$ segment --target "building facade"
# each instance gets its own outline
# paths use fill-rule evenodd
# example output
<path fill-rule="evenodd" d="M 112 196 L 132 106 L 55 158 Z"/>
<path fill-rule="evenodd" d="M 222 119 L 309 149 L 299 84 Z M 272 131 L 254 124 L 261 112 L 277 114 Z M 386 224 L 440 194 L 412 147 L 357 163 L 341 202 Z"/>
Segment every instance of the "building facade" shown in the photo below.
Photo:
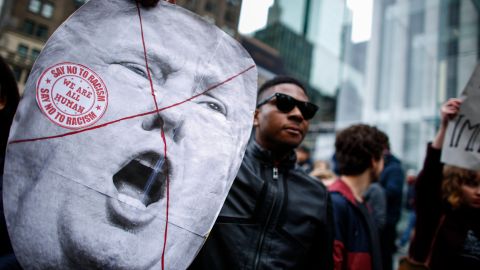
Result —
<path fill-rule="evenodd" d="M 393 152 L 402 159 L 406 168 L 419 169 L 424 157 L 425 145 L 433 137 L 439 122 L 439 109 L 441 104 L 449 98 L 460 95 L 474 69 L 479 57 L 480 35 L 479 0 L 411 0 L 405 1 L 383 0 L 374 2 L 371 38 L 365 43 L 366 49 L 361 52 L 350 45 L 350 40 L 347 35 L 343 41 L 346 57 L 364 53 L 364 69 L 360 72 L 351 72 L 353 64 L 345 59 L 342 64 L 341 89 L 337 105 L 337 129 L 356 122 L 366 122 L 376 125 L 389 135 Z"/>
<path fill-rule="evenodd" d="M 266 26 L 266 28 L 255 33 L 255 37 L 265 43 L 279 51 L 284 61 L 286 70 L 290 74 L 301 80 L 305 83 L 309 83 L 310 79 L 311 64 L 313 45 L 305 39 L 306 38 L 296 33 L 281 22 L 277 21 Z"/>
<path fill-rule="evenodd" d="M 242 0 L 177 0 L 176 4 L 185 8 L 201 16 L 212 23 L 216 24 L 220 28 L 229 34 L 234 37 L 238 37 L 238 26 L 241 8 Z"/>

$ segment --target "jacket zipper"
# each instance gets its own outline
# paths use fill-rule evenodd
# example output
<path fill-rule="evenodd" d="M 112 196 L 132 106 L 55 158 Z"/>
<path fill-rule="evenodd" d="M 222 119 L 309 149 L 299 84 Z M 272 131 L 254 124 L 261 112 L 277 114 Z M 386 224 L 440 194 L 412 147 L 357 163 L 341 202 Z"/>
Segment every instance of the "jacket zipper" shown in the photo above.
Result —
<path fill-rule="evenodd" d="M 260 240 L 257 247 L 257 251 L 255 257 L 254 269 L 258 269 L 258 264 L 259 266 L 261 252 L 263 245 L 267 228 L 269 227 L 270 220 L 276 203 L 277 195 L 275 191 L 273 198 L 273 201 L 270 208 L 268 213 L 266 222 L 264 226 L 260 235 Z M 274 180 L 278 180 L 279 177 L 278 172 L 278 167 L 274 166 L 272 171 L 273 173 L 272 175 Z"/>

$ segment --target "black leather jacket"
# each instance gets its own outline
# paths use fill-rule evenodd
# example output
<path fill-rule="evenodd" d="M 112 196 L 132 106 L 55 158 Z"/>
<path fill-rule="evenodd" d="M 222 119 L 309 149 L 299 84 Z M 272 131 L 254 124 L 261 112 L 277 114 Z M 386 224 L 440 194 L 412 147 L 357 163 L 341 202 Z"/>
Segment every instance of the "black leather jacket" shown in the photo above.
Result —
<path fill-rule="evenodd" d="M 327 191 L 323 184 L 305 174 L 299 167 L 295 168 L 295 155 L 293 151 L 287 159 L 279 163 L 274 162 L 269 151 L 263 149 L 251 139 L 240 169 L 218 218 L 204 246 L 189 269 L 333 269 L 333 219 L 330 199 Z"/>

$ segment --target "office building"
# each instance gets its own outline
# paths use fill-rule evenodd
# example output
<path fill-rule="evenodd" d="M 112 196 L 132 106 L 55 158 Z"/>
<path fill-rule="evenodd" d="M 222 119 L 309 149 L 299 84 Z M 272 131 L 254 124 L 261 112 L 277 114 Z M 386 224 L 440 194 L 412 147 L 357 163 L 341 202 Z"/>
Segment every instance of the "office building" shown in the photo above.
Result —
<path fill-rule="evenodd" d="M 237 38 L 238 32 L 238 26 L 239 20 L 242 1 L 240 0 L 177 0 L 176 4 L 185 8 L 201 16 L 207 20 L 215 24 L 220 28 L 232 36 Z"/>
<path fill-rule="evenodd" d="M 337 129 L 355 122 L 366 122 L 376 125 L 388 133 L 394 153 L 400 157 L 407 168 L 419 169 L 424 156 L 426 142 L 432 139 L 438 126 L 440 105 L 449 98 L 460 95 L 476 65 L 479 56 L 480 36 L 479 20 L 480 2 L 475 0 L 450 0 L 406 1 L 384 0 L 373 1 L 372 34 L 366 44 L 364 69 L 358 78 L 349 74 L 352 65 L 346 61 L 342 62 L 344 76 L 341 77 L 342 85 L 337 104 Z M 351 47 L 346 46 L 346 54 L 355 55 Z M 347 36 L 342 44 L 352 43 Z"/>

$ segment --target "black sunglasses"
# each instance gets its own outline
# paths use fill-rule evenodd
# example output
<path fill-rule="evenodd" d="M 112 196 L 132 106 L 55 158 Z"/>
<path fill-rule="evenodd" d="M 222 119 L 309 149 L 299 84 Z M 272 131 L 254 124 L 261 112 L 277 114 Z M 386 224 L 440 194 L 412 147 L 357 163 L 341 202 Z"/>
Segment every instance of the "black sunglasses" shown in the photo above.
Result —
<path fill-rule="evenodd" d="M 309 120 L 313 118 L 319 107 L 312 103 L 298 100 L 288 95 L 280 93 L 275 93 L 275 94 L 257 104 L 257 108 L 267 103 L 274 98 L 276 98 L 276 106 L 280 111 L 285 113 L 289 112 L 293 110 L 295 106 L 298 107 L 302 114 L 304 119 Z"/>

